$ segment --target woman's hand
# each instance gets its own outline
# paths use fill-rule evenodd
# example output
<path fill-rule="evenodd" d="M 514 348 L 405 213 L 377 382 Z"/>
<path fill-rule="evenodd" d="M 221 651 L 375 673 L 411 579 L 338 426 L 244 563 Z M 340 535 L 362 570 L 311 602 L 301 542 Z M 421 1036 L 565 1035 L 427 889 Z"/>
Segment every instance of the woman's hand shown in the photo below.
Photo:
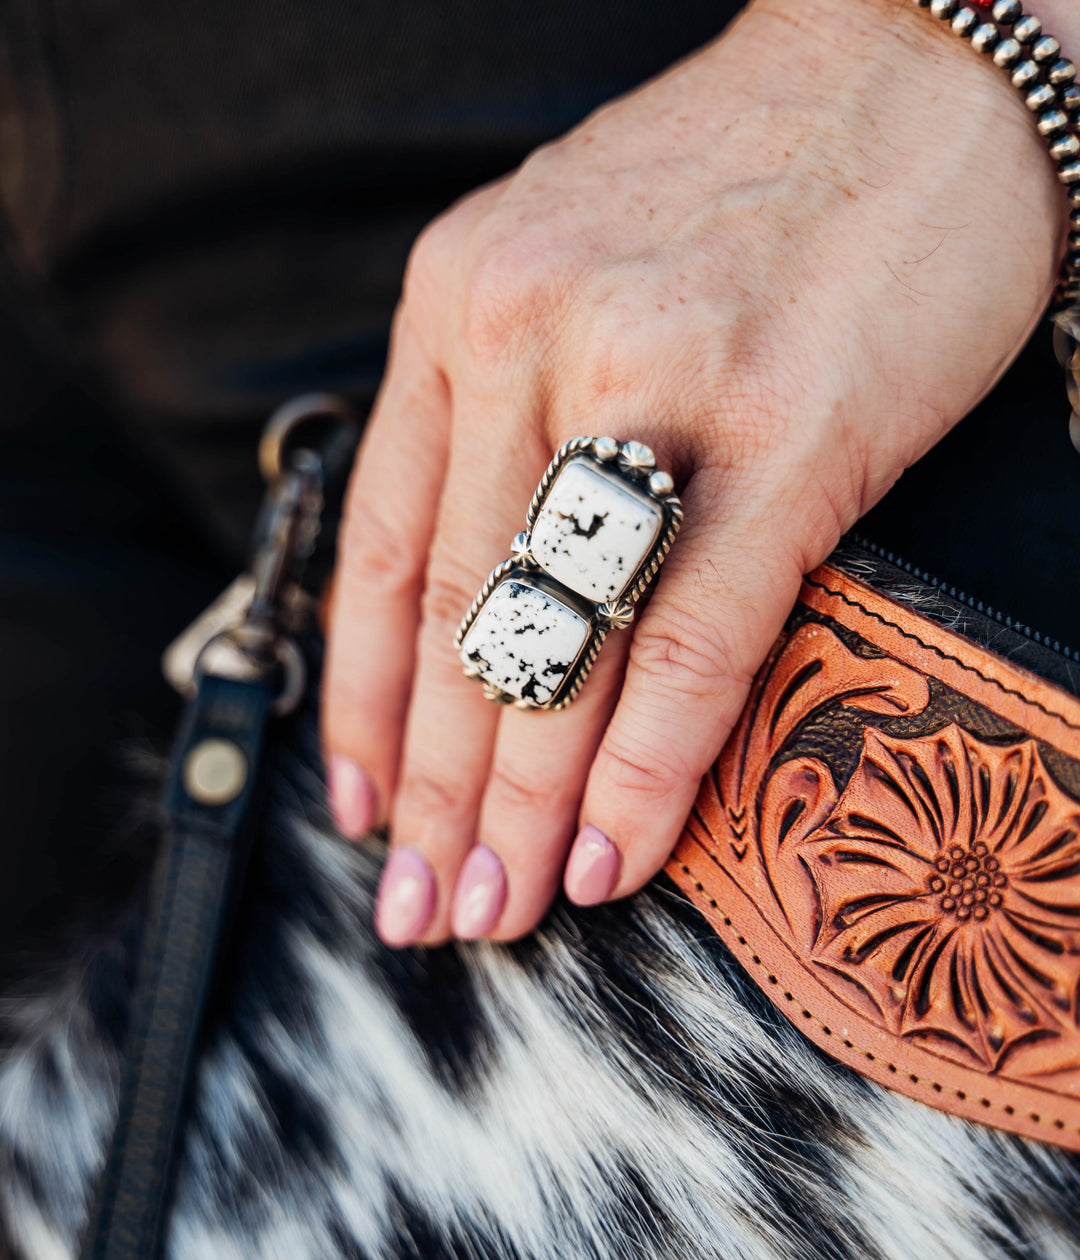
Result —
<path fill-rule="evenodd" d="M 539 924 L 563 879 L 571 900 L 589 904 L 635 891 L 658 870 L 675 843 L 703 773 L 717 756 L 806 573 L 894 480 L 986 392 L 1022 344 L 1051 291 L 1063 202 L 1031 120 L 1001 73 L 900 0 L 758 0 L 719 41 L 533 155 L 514 175 L 467 198 L 423 233 L 409 264 L 387 372 L 353 478 L 332 619 L 324 711 L 332 797 L 342 830 L 353 835 L 388 819 L 393 845 L 380 892 L 378 930 L 389 944 L 523 935 Z M 493 706 L 464 674 L 453 644 L 456 627 L 491 568 L 508 555 L 535 486 L 557 446 L 579 433 L 647 442 L 681 489 L 686 521 L 649 602 L 630 630 L 611 635 L 577 703 L 561 713 L 524 712 Z"/>

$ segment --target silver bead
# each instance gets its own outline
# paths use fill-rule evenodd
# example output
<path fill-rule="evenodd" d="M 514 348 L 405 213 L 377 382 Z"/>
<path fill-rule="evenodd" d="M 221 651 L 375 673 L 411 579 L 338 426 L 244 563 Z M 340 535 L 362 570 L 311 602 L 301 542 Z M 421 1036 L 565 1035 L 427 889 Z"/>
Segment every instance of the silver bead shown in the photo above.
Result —
<path fill-rule="evenodd" d="M 1080 255 L 1080 231 L 1071 231 L 1067 238 L 1067 249 L 1074 255 Z"/>
<path fill-rule="evenodd" d="M 1022 16 L 1022 6 L 1020 0 L 996 0 L 992 9 L 992 16 L 995 22 L 1003 26 L 1011 26 Z"/>
<path fill-rule="evenodd" d="M 1033 112 L 1039 112 L 1056 101 L 1057 97 L 1056 91 L 1047 84 L 1040 84 L 1028 93 L 1025 97 L 1025 103 L 1028 109 Z"/>
<path fill-rule="evenodd" d="M 956 11 L 957 5 L 957 0 L 931 0 L 930 11 L 933 16 L 941 20 L 950 20 Z"/>
<path fill-rule="evenodd" d="M 1039 68 L 1035 62 L 1029 59 L 1019 62 L 1012 72 L 1011 80 L 1014 87 L 1020 90 L 1025 90 L 1039 79 Z"/>
<path fill-rule="evenodd" d="M 1080 183 L 1080 162 L 1074 161 L 1060 166 L 1057 173 L 1060 182 L 1069 186 L 1074 186 Z"/>
<path fill-rule="evenodd" d="M 1074 230 L 1080 231 L 1080 209 L 1074 209 L 1071 213 L 1069 218 L 1070 228 Z"/>
<path fill-rule="evenodd" d="M 1063 87 L 1073 83 L 1076 77 L 1076 68 L 1073 62 L 1066 59 L 1060 59 L 1051 66 L 1047 73 L 1048 81 L 1056 87 Z"/>
<path fill-rule="evenodd" d="M 953 33 L 960 37 L 968 36 L 978 24 L 978 15 L 974 9 L 964 6 L 957 11 L 950 23 Z"/>
<path fill-rule="evenodd" d="M 1068 117 L 1061 109 L 1050 109 L 1039 116 L 1036 126 L 1043 137 L 1053 137 L 1065 131 L 1068 126 Z"/>
<path fill-rule="evenodd" d="M 594 440 L 593 445 L 593 451 L 600 460 L 607 462 L 616 459 L 619 453 L 619 444 L 616 439 L 605 435 Z"/>
<path fill-rule="evenodd" d="M 1074 84 L 1067 87 L 1062 90 L 1060 99 L 1062 108 L 1068 113 L 1080 112 L 1080 86 Z"/>
<path fill-rule="evenodd" d="M 1040 64 L 1054 61 L 1059 57 L 1061 49 L 1059 41 L 1051 36 L 1044 36 L 1035 42 L 1031 51 L 1033 59 Z"/>
<path fill-rule="evenodd" d="M 976 27 L 971 36 L 971 42 L 974 49 L 978 52 L 987 55 L 993 52 L 998 43 L 999 37 L 997 29 L 993 24 L 985 23 Z"/>
<path fill-rule="evenodd" d="M 1067 198 L 1070 204 L 1074 206 L 1080 207 L 1080 187 L 1071 187 L 1067 189 Z"/>
<path fill-rule="evenodd" d="M 1003 68 L 1011 68 L 1021 56 L 1022 52 L 1020 44 L 1014 39 L 1010 37 L 1001 41 L 994 50 L 993 59 L 996 65 Z"/>
<path fill-rule="evenodd" d="M 1026 15 L 1018 20 L 1013 27 L 1012 34 L 1021 44 L 1026 45 L 1034 42 L 1042 33 L 1042 25 L 1040 20 L 1032 15 Z"/>
<path fill-rule="evenodd" d="M 674 490 L 674 481 L 670 474 L 664 471 L 656 471 L 650 477 L 648 482 L 650 493 L 659 498 L 663 498 L 671 494 Z"/>
<path fill-rule="evenodd" d="M 1080 154 L 1080 139 L 1074 134 L 1070 133 L 1055 140 L 1050 147 L 1051 156 L 1059 162 L 1073 159 Z"/>

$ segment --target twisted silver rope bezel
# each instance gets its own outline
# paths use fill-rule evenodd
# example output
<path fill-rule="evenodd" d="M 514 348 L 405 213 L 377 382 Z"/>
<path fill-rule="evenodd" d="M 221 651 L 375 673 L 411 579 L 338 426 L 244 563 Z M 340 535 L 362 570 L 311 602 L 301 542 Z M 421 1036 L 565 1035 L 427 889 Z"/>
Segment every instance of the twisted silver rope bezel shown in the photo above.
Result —
<path fill-rule="evenodd" d="M 500 563 L 492 570 L 465 615 L 455 635 L 455 648 L 460 652 L 465 637 L 483 605 L 503 578 L 519 566 L 519 562 L 512 557 Z"/>

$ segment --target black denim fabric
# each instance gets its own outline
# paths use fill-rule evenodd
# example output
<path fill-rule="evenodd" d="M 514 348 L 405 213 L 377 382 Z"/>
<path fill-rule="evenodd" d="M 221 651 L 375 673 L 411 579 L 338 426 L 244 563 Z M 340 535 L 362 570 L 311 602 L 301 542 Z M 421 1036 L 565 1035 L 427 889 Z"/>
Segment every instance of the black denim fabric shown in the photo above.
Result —
<path fill-rule="evenodd" d="M 124 876 L 122 844 L 103 866 L 100 836 L 117 825 L 116 810 L 102 812 L 100 787 L 132 745 L 161 746 L 176 707 L 156 673 L 160 648 L 236 571 L 259 492 L 252 455 L 259 424 L 277 401 L 307 388 L 340 388 L 366 407 L 381 374 L 387 330 L 409 245 L 424 222 L 470 188 L 501 174 L 596 107 L 716 36 L 739 6 L 734 0 L 260 0 L 6 0 L 0 7 L 0 207 L 4 252 L 0 300 L 0 796 L 3 801 L 0 957 L 17 942 L 52 937 L 79 894 Z M 1065 397 L 1043 335 L 992 397 L 898 485 L 863 527 L 873 539 L 1057 637 L 1077 643 L 1080 462 L 1065 435 Z"/>
<path fill-rule="evenodd" d="M 19 262 L 47 283 L 79 345 L 130 413 L 146 421 L 144 437 L 181 476 L 200 511 L 237 547 L 246 533 L 249 423 L 286 394 L 328 385 L 370 398 L 381 371 L 388 323 L 410 243 L 426 221 L 464 192 L 513 168 L 533 147 L 563 132 L 600 103 L 634 86 L 718 34 L 738 6 L 731 0 L 544 0 L 529 4 L 475 0 L 163 0 L 10 0 L 0 7 L 3 124 L 0 128 L 0 197 Z"/>

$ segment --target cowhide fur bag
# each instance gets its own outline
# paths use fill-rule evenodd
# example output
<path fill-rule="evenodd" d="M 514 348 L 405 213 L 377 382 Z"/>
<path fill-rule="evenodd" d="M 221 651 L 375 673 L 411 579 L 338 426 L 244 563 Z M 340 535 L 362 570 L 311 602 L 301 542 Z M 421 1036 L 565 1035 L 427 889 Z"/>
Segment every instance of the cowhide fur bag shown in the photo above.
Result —
<path fill-rule="evenodd" d="M 1080 1254 L 1080 1161 L 1071 1152 L 946 1114 L 867 1079 L 818 1049 L 762 993 L 712 928 L 664 875 L 632 899 L 586 911 L 561 902 L 534 937 L 509 947 L 484 943 L 398 952 L 383 948 L 372 931 L 373 896 L 383 851 L 379 837 L 354 847 L 337 837 L 325 807 L 313 699 L 293 717 L 271 754 L 271 788 L 234 940 L 208 1021 L 186 1122 L 167 1251 L 170 1260 L 333 1260 L 338 1257 L 497 1260 L 627 1260 L 643 1257 L 809 1260 L 1022 1257 L 1061 1260 Z M 0 1058 L 0 1220 L 9 1260 L 65 1260 L 76 1255 L 114 1116 L 146 888 L 84 925 L 68 958 L 4 1001 Z M 872 583 L 885 580 L 891 596 L 1009 656 L 1024 654 L 1031 641 L 869 553 L 849 550 L 837 562 Z"/>

